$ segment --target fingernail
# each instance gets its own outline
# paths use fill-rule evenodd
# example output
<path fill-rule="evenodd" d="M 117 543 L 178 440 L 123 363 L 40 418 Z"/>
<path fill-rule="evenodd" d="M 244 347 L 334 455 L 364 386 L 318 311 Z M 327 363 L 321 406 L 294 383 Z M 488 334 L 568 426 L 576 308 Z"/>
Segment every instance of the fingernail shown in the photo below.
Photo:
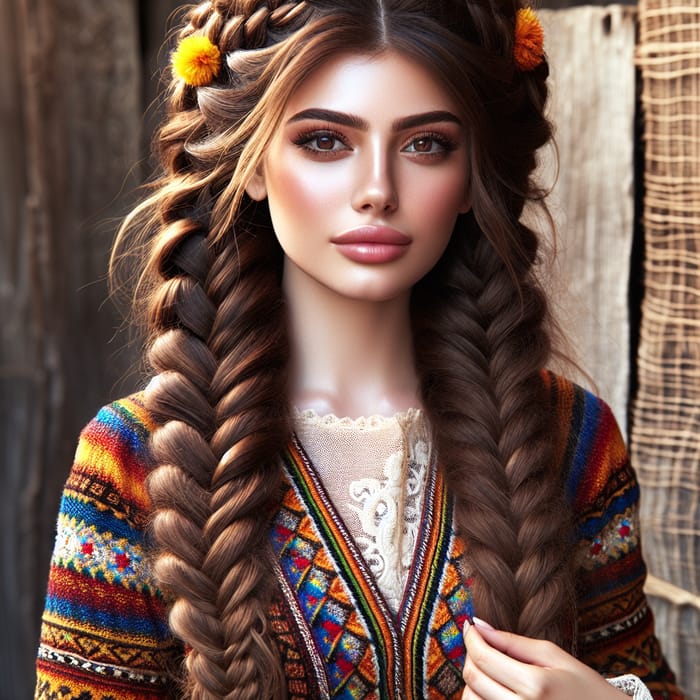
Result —
<path fill-rule="evenodd" d="M 492 630 L 496 631 L 494 627 L 485 621 L 475 616 L 473 618 L 473 622 L 476 627 L 480 629 Z"/>

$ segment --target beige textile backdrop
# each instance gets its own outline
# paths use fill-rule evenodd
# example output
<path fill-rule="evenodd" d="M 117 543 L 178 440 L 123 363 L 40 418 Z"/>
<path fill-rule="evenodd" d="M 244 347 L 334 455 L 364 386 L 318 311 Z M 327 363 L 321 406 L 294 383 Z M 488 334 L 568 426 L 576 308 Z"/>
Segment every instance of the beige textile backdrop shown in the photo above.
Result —
<path fill-rule="evenodd" d="M 559 301 L 559 318 L 573 341 L 578 360 L 594 381 L 598 392 L 611 404 L 624 432 L 631 421 L 630 450 L 642 486 L 641 514 L 645 552 L 650 574 L 647 586 L 664 650 L 689 698 L 700 699 L 700 14 L 699 5 L 682 0 L 642 0 L 637 18 L 634 8 L 620 6 L 572 8 L 566 11 L 543 12 L 549 58 L 553 67 L 551 116 L 557 126 L 560 174 L 548 201 L 557 225 L 560 255 L 552 286 Z M 643 279 L 644 297 L 638 356 L 638 390 L 631 419 L 627 414 L 630 382 L 628 293 L 634 219 L 634 170 L 635 59 L 641 73 L 644 163 L 643 220 L 645 260 Z M 546 152 L 541 171 L 544 183 L 554 176 L 554 158 Z"/>
<path fill-rule="evenodd" d="M 647 562 L 653 575 L 649 581 L 659 628 L 664 631 L 667 652 L 692 699 L 700 698 L 700 5 L 686 0 L 641 0 L 639 8 L 639 41 L 637 61 L 641 74 L 645 153 L 644 181 L 645 287 L 639 349 L 639 390 L 634 405 L 632 428 L 632 452 L 643 489 L 642 511 Z"/>

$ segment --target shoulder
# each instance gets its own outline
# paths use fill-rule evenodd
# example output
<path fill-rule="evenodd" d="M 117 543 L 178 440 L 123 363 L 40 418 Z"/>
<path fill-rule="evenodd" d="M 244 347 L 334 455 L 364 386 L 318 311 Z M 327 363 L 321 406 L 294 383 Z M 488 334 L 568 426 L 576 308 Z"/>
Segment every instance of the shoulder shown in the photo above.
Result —
<path fill-rule="evenodd" d="M 143 393 L 138 393 L 118 400 L 102 408 L 81 432 L 73 465 L 66 484 L 65 493 L 81 501 L 88 499 L 96 505 L 114 512 L 118 516 L 130 520 L 135 525 L 143 527 L 150 505 L 145 486 L 145 482 L 151 467 L 149 456 L 149 438 L 154 426 L 143 401 Z"/>
<path fill-rule="evenodd" d="M 561 466 L 568 500 L 575 512 L 602 507 L 603 503 L 625 498 L 631 502 L 638 498 L 638 487 L 630 464 L 627 450 L 616 420 L 610 408 L 605 401 L 591 392 L 558 375 L 548 372 L 544 377 L 550 393 L 551 405 L 556 424 L 556 442 L 557 458 Z"/>
<path fill-rule="evenodd" d="M 148 531 L 150 504 L 145 484 L 150 468 L 148 441 L 153 426 L 139 393 L 103 407 L 81 432 L 75 458 L 63 492 L 56 525 L 56 537 L 50 566 L 37 667 L 37 698 L 63 698 L 70 687 L 75 698 L 165 698 L 166 673 L 179 651 L 167 623 L 167 601 L 153 572 Z"/>

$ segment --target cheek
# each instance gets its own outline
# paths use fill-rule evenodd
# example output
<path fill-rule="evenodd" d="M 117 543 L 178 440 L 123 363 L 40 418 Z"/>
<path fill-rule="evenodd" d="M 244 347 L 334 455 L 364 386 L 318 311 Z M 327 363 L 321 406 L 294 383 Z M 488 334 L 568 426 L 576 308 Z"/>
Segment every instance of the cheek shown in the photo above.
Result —
<path fill-rule="evenodd" d="M 418 217 L 423 221 L 432 222 L 434 226 L 439 227 L 447 226 L 451 230 L 456 217 L 464 207 L 467 200 L 467 180 L 463 170 L 445 173 L 443 177 L 426 177 L 421 181 L 417 181 L 405 201 L 412 207 L 414 216 Z"/>
<path fill-rule="evenodd" d="M 278 162 L 273 169 L 268 170 L 267 181 L 268 197 L 271 213 L 275 216 L 283 215 L 283 219 L 294 218 L 301 215 L 308 205 L 310 198 L 310 188 L 308 182 L 285 163 Z"/>
<path fill-rule="evenodd" d="M 285 163 L 280 159 L 269 172 L 267 180 L 269 206 L 275 228 L 279 227 L 280 232 L 289 225 L 308 226 L 309 222 L 318 221 L 319 217 L 325 217 L 337 210 L 338 193 L 340 185 L 331 168 L 326 168 L 324 173 L 319 173 L 307 163 L 296 163 L 293 159 Z"/>

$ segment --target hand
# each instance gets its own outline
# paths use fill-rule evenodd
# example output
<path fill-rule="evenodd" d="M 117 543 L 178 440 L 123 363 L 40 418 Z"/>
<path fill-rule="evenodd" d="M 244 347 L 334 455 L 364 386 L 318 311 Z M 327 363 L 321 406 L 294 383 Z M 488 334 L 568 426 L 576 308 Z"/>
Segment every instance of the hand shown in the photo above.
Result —
<path fill-rule="evenodd" d="M 464 638 L 467 649 L 467 658 L 463 673 L 466 686 L 461 700 L 514 700 L 521 698 L 528 700 L 618 700 L 627 696 L 609 684 L 596 672 L 551 642 L 533 639 L 494 629 L 489 625 L 477 619 L 473 625 L 466 623 L 464 631 Z"/>

